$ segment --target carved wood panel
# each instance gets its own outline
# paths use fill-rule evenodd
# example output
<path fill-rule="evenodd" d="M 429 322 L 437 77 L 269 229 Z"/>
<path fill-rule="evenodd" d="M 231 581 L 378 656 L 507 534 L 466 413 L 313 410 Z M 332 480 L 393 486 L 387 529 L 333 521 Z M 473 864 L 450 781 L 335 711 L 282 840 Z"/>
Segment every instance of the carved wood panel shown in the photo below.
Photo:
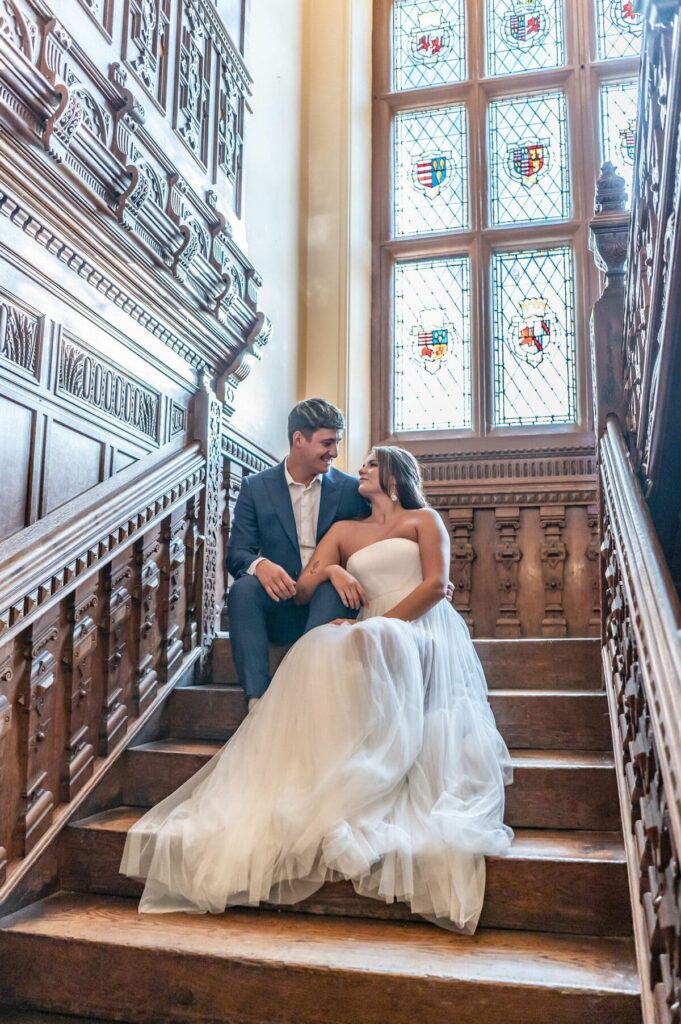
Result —
<path fill-rule="evenodd" d="M 427 456 L 420 458 L 426 493 L 432 505 L 442 513 L 452 538 L 450 576 L 455 585 L 454 604 L 476 637 L 590 636 L 598 635 L 599 579 L 598 560 L 594 558 L 595 456 L 586 449 L 575 451 L 555 449 L 512 453 L 508 458 L 492 454 Z"/>
<path fill-rule="evenodd" d="M 168 56 L 170 48 L 170 0 L 125 0 L 124 30 L 122 56 L 129 68 L 134 72 L 149 94 L 163 111 L 165 110 L 168 67 Z"/>
<path fill-rule="evenodd" d="M 67 605 L 67 632 L 63 661 L 66 666 L 64 694 L 65 698 L 66 720 L 65 753 L 61 777 L 60 797 L 63 802 L 70 802 L 91 776 L 97 751 L 98 712 L 102 702 L 101 689 L 101 662 L 98 657 L 99 633 L 98 623 L 101 585 L 96 577 L 75 589 Z"/>

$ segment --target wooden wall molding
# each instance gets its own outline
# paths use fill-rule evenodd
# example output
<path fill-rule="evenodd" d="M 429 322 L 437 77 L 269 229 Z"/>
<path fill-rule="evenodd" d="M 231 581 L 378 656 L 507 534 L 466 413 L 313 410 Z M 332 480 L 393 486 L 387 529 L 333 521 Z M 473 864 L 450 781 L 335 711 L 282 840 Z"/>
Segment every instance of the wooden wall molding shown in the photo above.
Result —
<path fill-rule="evenodd" d="M 68 334 L 62 333 L 59 346 L 58 363 L 57 393 L 69 396 L 112 418 L 117 420 L 158 444 L 160 440 L 161 420 L 161 395 L 93 352 Z M 178 408 L 184 415 L 183 407 L 175 405 L 172 411 L 177 415 Z M 180 431 L 185 424 L 182 415 Z"/>
<path fill-rule="evenodd" d="M 106 75 L 39 0 L 4 0 L 0 55 L 0 125 L 12 134 L 8 182 L 20 172 L 24 185 L 33 182 L 32 199 L 25 209 L 16 196 L 4 198 L 10 207 L 4 211 L 67 264 L 196 367 L 222 375 L 246 347 L 256 322 L 259 276 L 234 240 L 229 213 L 218 208 L 218 194 L 232 200 L 233 211 L 239 212 L 244 119 L 251 78 L 209 0 L 183 0 L 173 7 L 178 25 L 170 26 L 168 2 L 126 3 L 125 43 Z M 157 61 L 174 61 L 175 99 L 172 116 L 178 137 L 201 161 L 200 173 L 182 176 L 155 129 L 145 129 L 145 100 L 160 108 L 158 89 L 150 90 L 148 72 Z M 210 59 L 202 99 L 195 97 L 197 32 L 202 35 Z M 104 243 L 106 258 L 93 254 L 92 204 L 81 202 L 88 193 L 99 202 L 97 241 Z M 109 0 L 83 0 L 94 19 L 107 31 Z M 52 194 L 48 219 L 40 212 L 49 177 L 62 195 Z M 187 37 L 187 52 L 183 54 L 181 39 L 187 17 L 198 30 Z M 80 210 L 85 211 L 80 245 L 72 244 Z M 128 251 L 134 270 L 126 274 L 121 254 Z M 194 144 L 195 133 L 210 133 L 210 143 Z M 137 48 L 142 64 L 133 56 L 126 67 L 129 45 Z M 183 328 L 174 330 L 167 324 L 169 313 Z M 128 81 L 129 67 L 135 72 L 135 82 Z M 18 150 L 25 166 L 17 168 Z M 121 271 L 130 283 L 122 286 Z"/>

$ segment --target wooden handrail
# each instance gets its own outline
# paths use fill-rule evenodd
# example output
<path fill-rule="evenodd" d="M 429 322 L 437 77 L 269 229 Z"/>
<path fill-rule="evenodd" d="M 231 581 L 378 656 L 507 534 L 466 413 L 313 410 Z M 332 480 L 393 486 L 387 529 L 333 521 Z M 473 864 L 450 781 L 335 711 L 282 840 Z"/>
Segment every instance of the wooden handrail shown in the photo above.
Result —
<path fill-rule="evenodd" d="M 179 500 L 185 500 L 199 489 L 205 479 L 205 463 L 199 442 L 195 442 L 169 456 L 167 450 L 127 468 L 0 544 L 0 639 L 4 641 L 28 624 L 89 575 L 96 572 L 103 560 L 112 556 L 118 546 L 129 541 L 134 534 L 168 513 Z"/>

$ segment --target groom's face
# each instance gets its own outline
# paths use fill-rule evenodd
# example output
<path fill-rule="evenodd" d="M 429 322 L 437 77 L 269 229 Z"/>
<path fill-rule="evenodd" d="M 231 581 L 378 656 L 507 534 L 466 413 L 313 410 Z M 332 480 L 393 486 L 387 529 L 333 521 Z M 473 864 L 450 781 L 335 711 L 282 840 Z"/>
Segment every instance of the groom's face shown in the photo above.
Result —
<path fill-rule="evenodd" d="M 333 429 L 321 428 L 313 432 L 309 441 L 302 432 L 297 432 L 294 436 L 294 445 L 298 450 L 298 455 L 304 463 L 305 468 L 310 474 L 327 473 L 338 454 L 338 447 L 343 433 Z"/>

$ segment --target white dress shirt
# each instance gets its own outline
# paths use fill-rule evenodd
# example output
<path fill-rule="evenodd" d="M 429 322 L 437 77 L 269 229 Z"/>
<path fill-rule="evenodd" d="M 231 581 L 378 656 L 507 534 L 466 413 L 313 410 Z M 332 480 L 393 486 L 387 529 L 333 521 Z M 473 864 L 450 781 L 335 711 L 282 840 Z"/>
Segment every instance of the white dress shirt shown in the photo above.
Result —
<path fill-rule="evenodd" d="M 316 475 L 309 484 L 305 485 L 294 480 L 288 469 L 287 461 L 284 462 L 284 471 L 292 506 L 301 558 L 302 570 L 306 567 L 316 546 L 316 537 L 321 496 L 322 474 Z M 258 564 L 262 560 L 262 556 L 255 559 L 248 568 L 247 573 L 253 575 Z"/>

